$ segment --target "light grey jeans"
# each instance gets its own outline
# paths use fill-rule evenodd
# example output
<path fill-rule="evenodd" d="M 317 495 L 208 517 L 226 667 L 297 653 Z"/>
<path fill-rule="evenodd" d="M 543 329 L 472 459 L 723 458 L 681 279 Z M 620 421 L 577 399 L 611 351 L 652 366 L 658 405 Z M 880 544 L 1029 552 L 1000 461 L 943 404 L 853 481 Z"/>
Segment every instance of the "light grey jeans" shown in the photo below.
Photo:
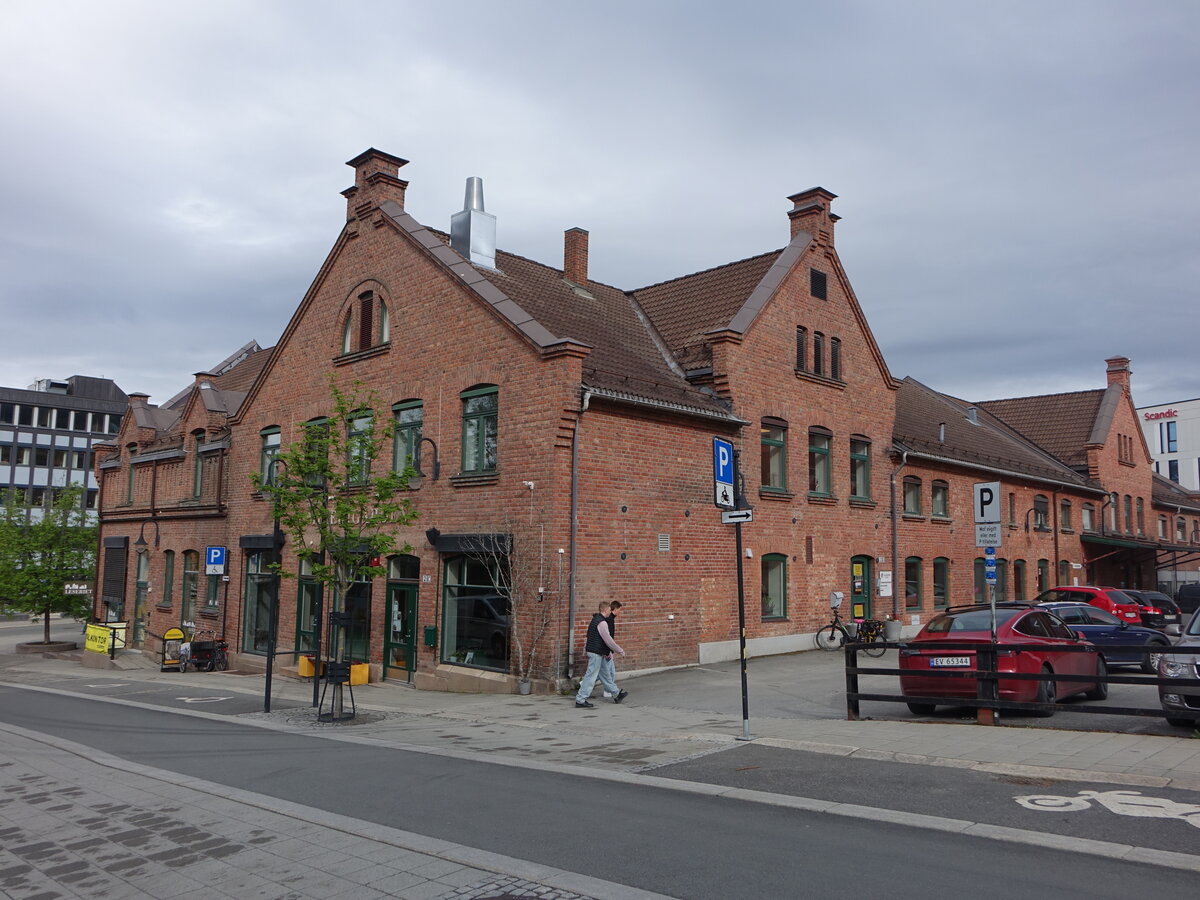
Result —
<path fill-rule="evenodd" d="M 577 703 L 582 703 L 587 701 L 593 690 L 598 677 L 605 689 L 615 697 L 619 692 L 613 676 L 616 667 L 610 665 L 604 666 L 605 657 L 588 651 L 588 665 L 575 699 Z"/>

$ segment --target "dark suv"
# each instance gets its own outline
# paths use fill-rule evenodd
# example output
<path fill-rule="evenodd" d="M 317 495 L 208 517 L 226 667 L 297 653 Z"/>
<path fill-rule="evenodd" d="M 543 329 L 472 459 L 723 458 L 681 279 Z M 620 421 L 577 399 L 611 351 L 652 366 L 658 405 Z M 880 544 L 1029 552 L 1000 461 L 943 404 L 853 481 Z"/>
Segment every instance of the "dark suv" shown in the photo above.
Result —
<path fill-rule="evenodd" d="M 1123 593 L 1135 599 L 1141 607 L 1141 617 L 1143 625 L 1154 628 L 1162 628 L 1169 623 L 1182 624 L 1179 608 L 1168 596 L 1158 591 L 1122 589 Z"/>
<path fill-rule="evenodd" d="M 1177 605 L 1184 615 L 1193 613 L 1200 608 L 1200 583 L 1186 583 L 1179 586 L 1175 598 Z"/>

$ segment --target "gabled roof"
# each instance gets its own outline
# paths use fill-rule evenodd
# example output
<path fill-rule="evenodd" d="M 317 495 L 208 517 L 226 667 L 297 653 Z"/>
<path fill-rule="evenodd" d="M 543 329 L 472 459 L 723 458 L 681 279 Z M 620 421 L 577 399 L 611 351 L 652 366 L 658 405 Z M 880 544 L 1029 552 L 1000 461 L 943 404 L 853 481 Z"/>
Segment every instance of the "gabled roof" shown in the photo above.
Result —
<path fill-rule="evenodd" d="M 785 251 L 778 250 L 635 290 L 631 293 L 649 316 L 662 336 L 666 346 L 681 366 L 689 370 L 711 366 L 711 352 L 706 333 L 729 325 L 743 308 L 748 299 Z"/>
<path fill-rule="evenodd" d="M 988 411 L 934 390 L 910 377 L 903 380 L 898 391 L 893 439 L 900 448 L 925 457 L 989 471 L 1009 473 L 1079 489 L 1102 491 L 1099 486 L 1062 462 Z"/>
<path fill-rule="evenodd" d="M 1112 388 L 987 401 L 978 404 L 1069 466 L 1083 468 L 1087 466 L 1087 445 L 1104 442 L 1120 390 L 1117 386 L 1115 394 Z"/>
<path fill-rule="evenodd" d="M 567 281 L 561 270 L 497 249 L 495 270 L 473 265 L 449 246 L 447 234 L 422 225 L 393 201 L 384 201 L 379 208 L 416 245 L 444 267 L 499 316 L 543 352 L 572 344 L 590 349 L 583 361 L 584 380 L 580 387 L 620 401 L 644 404 L 731 421 L 738 421 L 714 394 L 692 386 L 665 350 L 657 333 L 631 296 L 615 288 L 593 281 L 581 286 Z"/>

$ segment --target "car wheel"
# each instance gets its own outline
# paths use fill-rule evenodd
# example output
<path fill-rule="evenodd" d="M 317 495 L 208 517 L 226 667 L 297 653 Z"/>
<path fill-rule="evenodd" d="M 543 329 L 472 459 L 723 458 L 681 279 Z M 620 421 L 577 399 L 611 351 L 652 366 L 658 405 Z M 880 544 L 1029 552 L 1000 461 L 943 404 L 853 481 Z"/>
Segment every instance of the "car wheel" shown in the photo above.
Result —
<path fill-rule="evenodd" d="M 1085 697 L 1090 700 L 1105 700 L 1108 695 L 1107 668 L 1106 663 L 1102 655 L 1097 658 L 1097 668 L 1096 672 L 1097 682 L 1093 688 L 1085 693 Z"/>
<path fill-rule="evenodd" d="M 1148 645 L 1151 649 L 1144 658 L 1140 667 L 1142 672 L 1148 674 L 1156 674 L 1157 668 L 1158 654 L 1164 651 L 1170 645 L 1164 642 L 1153 641 Z"/>
<path fill-rule="evenodd" d="M 1039 681 L 1035 702 L 1043 704 L 1049 704 L 1055 702 L 1056 696 L 1055 684 L 1052 677 L 1053 673 L 1049 666 L 1042 666 L 1041 675 L 1048 676 L 1045 680 Z M 1040 717 L 1051 717 L 1054 713 L 1054 709 L 1041 709 L 1033 711 L 1032 715 Z"/>
<path fill-rule="evenodd" d="M 935 710 L 935 704 L 914 702 L 908 702 L 907 705 L 911 713 L 920 716 L 928 716 L 933 714 Z"/>

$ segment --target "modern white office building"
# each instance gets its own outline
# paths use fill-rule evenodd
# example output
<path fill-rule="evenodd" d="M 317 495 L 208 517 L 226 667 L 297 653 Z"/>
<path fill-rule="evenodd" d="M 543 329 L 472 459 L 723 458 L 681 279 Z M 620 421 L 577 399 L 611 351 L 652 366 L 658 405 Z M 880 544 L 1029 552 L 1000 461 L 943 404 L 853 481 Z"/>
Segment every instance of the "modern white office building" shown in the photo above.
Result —
<path fill-rule="evenodd" d="M 128 403 L 127 395 L 110 379 L 84 376 L 73 376 L 64 380 L 42 379 L 24 389 L 0 386 L 0 490 L 16 490 L 24 494 L 26 505 L 35 509 L 47 503 L 54 488 L 72 484 L 85 485 L 82 502 L 94 515 L 98 485 L 93 471 L 91 450 L 93 443 L 111 439 L 118 431 Z"/>
<path fill-rule="evenodd" d="M 1200 491 L 1200 397 L 1175 403 L 1137 408 L 1139 418 L 1157 473 L 1177 483 L 1188 491 Z"/>

